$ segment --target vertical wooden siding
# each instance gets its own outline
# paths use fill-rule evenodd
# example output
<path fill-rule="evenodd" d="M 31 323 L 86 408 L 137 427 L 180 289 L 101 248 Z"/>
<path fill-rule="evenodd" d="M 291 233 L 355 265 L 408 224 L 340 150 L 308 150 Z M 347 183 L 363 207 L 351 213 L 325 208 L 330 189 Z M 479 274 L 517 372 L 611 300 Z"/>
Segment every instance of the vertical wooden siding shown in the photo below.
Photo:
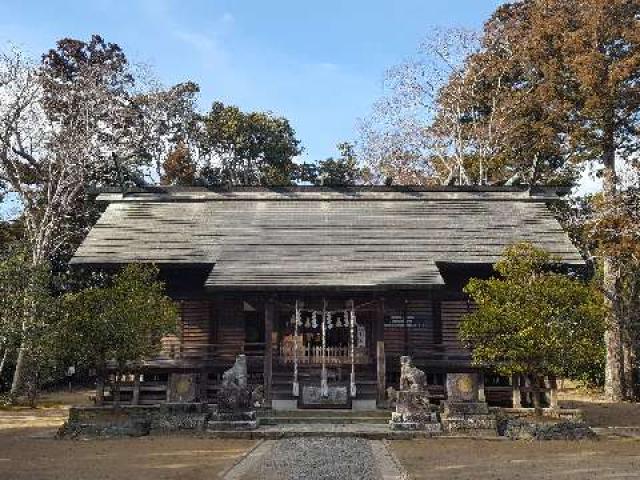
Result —
<path fill-rule="evenodd" d="M 459 325 L 463 315 L 473 312 L 476 308 L 475 304 L 462 300 L 453 300 L 451 301 L 441 301 L 441 308 L 442 334 L 442 344 L 451 349 L 464 349 L 458 338 Z"/>
<path fill-rule="evenodd" d="M 221 299 L 218 303 L 216 311 L 218 318 L 218 336 L 216 340 L 217 344 L 229 346 L 237 346 L 239 354 L 240 348 L 245 342 L 245 336 L 244 313 L 242 309 L 242 302 L 237 299 Z"/>
<path fill-rule="evenodd" d="M 210 302 L 207 300 L 182 300 L 180 303 L 180 311 L 182 323 L 181 330 L 182 349 L 185 355 L 201 357 L 206 355 L 208 350 L 208 346 L 211 342 L 211 336 L 212 332 L 210 314 Z"/>
<path fill-rule="evenodd" d="M 406 311 L 408 323 L 408 349 L 409 353 L 427 349 L 433 344 L 434 333 L 433 328 L 432 302 L 429 300 L 415 299 L 409 301 L 406 305 Z M 384 330 L 385 351 L 387 355 L 400 355 L 404 353 L 405 349 L 405 329 L 403 324 L 398 323 L 394 325 L 386 324 Z M 397 317 L 402 316 L 404 307 L 398 307 L 394 308 L 390 308 L 386 315 Z"/>

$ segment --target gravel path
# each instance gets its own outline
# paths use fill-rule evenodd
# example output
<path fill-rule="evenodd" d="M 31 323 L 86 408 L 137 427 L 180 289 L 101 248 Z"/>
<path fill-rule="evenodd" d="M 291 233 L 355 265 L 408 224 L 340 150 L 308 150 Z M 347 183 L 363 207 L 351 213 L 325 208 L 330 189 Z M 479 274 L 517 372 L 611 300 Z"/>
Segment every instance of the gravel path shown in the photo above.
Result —
<path fill-rule="evenodd" d="M 243 477 L 248 480 L 258 479 L 273 480 L 326 480 L 331 479 L 352 480 L 380 480 L 380 476 L 369 440 L 358 438 L 327 438 L 305 437 L 286 439 L 275 442 L 271 451 L 262 456 Z"/>

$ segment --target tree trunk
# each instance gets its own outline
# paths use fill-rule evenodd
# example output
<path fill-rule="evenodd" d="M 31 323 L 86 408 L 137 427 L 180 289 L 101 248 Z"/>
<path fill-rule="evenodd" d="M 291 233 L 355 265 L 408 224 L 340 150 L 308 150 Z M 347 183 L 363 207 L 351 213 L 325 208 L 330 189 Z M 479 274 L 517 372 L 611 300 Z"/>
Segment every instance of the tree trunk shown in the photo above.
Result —
<path fill-rule="evenodd" d="M 622 351 L 623 357 L 623 384 L 624 388 L 623 392 L 625 399 L 635 399 L 635 377 L 634 373 L 635 355 L 633 342 L 631 340 L 628 335 L 625 335 Z"/>
<path fill-rule="evenodd" d="M 26 356 L 26 348 L 24 345 L 24 339 L 23 344 L 19 347 L 18 352 L 10 393 L 10 396 L 13 402 L 18 397 L 22 389 L 23 385 L 23 379 L 25 370 Z"/>
<path fill-rule="evenodd" d="M 536 416 L 542 416 L 543 413 L 542 408 L 541 399 L 540 378 L 536 375 L 531 375 L 532 396 L 532 400 L 535 413 Z"/>
<path fill-rule="evenodd" d="M 619 317 L 615 298 L 617 287 L 617 275 L 613 260 L 605 257 L 604 266 L 603 288 L 605 293 L 605 303 L 607 312 L 606 319 L 606 327 L 604 338 L 606 349 L 605 382 L 605 396 L 609 401 L 616 402 L 622 401 L 625 398 L 623 384 L 624 373 L 623 356 L 623 331 L 621 319 Z"/>
<path fill-rule="evenodd" d="M 620 273 L 616 263 L 616 259 L 605 253 L 603 269 L 603 289 L 607 314 L 604 338 L 606 349 L 605 382 L 605 396 L 609 401 L 618 402 L 625 399 L 623 383 L 624 375 L 623 352 L 623 341 L 624 329 L 619 307 L 620 297 Z M 612 201 L 617 193 L 617 180 L 615 157 L 616 150 L 615 143 L 614 130 L 612 126 L 605 129 L 603 149 L 603 186 L 605 201 Z"/>
<path fill-rule="evenodd" d="M 8 358 L 9 352 L 9 347 L 8 347 L 6 348 L 5 349 L 2 358 L 0 361 L 0 377 L 1 377 L 4 370 L 4 367 Z"/>

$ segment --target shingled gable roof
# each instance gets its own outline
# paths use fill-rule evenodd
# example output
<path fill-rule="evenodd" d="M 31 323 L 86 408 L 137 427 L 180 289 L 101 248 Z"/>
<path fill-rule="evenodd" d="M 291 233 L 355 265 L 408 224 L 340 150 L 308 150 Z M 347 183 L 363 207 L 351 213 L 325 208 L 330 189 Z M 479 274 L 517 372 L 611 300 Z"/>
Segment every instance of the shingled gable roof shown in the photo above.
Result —
<path fill-rule="evenodd" d="M 147 262 L 176 266 L 203 266 L 211 269 L 205 284 L 208 289 L 330 288 L 335 287 L 368 288 L 421 288 L 444 284 L 436 262 L 491 264 L 497 260 L 506 246 L 519 241 L 529 241 L 557 255 L 566 263 L 582 263 L 582 259 L 544 203 L 557 197 L 553 192 L 542 190 L 535 192 L 517 188 L 350 188 L 338 189 L 295 187 L 291 188 L 222 190 L 157 188 L 124 194 L 107 193 L 98 198 L 110 204 L 75 254 L 71 264 L 103 265 Z"/>

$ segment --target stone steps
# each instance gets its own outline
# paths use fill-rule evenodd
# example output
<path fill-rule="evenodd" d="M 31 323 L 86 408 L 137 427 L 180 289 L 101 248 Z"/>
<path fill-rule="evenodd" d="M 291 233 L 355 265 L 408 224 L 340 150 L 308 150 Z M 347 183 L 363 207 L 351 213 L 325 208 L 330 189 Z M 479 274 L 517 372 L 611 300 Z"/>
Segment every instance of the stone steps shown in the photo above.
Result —
<path fill-rule="evenodd" d="M 205 435 L 212 438 L 233 439 L 260 439 L 273 440 L 286 438 L 309 437 L 343 438 L 352 437 L 363 438 L 373 440 L 391 440 L 429 438 L 439 435 L 423 431 L 392 431 L 388 425 L 376 424 L 348 424 L 344 425 L 328 424 L 324 425 L 320 424 L 308 425 L 291 424 L 289 425 L 261 426 L 254 430 L 246 431 L 208 430 Z"/>
<path fill-rule="evenodd" d="M 260 418 L 260 425 L 291 425 L 295 424 L 306 425 L 331 425 L 374 424 L 387 425 L 391 416 L 383 417 L 355 416 L 344 416 L 320 417 L 313 416 L 309 417 L 292 417 L 274 416 Z"/>

